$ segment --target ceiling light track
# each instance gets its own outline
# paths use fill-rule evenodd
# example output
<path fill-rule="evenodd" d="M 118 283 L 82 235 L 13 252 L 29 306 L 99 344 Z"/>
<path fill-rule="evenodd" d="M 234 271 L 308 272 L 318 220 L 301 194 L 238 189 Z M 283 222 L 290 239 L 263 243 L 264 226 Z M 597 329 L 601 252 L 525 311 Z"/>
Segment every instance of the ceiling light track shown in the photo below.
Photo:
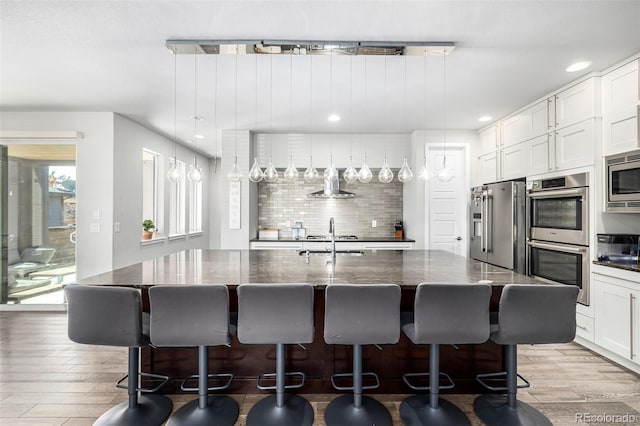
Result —
<path fill-rule="evenodd" d="M 455 42 L 417 42 L 395 41 L 331 41 L 301 40 L 206 40 L 192 39 L 184 40 L 170 39 L 165 42 L 166 47 L 174 53 L 179 54 L 208 54 L 231 55 L 258 54 L 326 55 L 370 55 L 393 56 L 442 56 L 449 55 L 455 48 Z"/>

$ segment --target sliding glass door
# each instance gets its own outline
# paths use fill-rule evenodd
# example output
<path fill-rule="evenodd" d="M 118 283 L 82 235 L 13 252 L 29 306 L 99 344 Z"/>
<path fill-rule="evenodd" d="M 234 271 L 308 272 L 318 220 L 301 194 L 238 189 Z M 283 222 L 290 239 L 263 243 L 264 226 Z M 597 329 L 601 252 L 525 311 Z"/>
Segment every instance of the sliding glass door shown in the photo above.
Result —
<path fill-rule="evenodd" d="M 1 199 L 3 247 L 2 268 L 3 277 L 0 298 L 3 304 L 63 304 L 62 284 L 75 280 L 76 262 L 75 236 L 76 230 L 76 184 L 75 145 L 43 144 L 19 144 L 2 145 Z"/>

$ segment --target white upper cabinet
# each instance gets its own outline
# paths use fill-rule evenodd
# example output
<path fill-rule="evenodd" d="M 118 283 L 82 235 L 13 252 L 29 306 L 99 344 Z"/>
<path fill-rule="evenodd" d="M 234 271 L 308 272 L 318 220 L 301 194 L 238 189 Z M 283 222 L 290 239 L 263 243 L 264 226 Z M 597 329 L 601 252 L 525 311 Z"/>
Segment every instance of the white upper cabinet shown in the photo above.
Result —
<path fill-rule="evenodd" d="M 639 79 L 639 60 L 634 60 L 604 75 L 601 80 L 602 88 L 603 141 L 603 153 L 607 155 L 619 153 L 638 148 L 638 112 L 640 96 Z"/>
<path fill-rule="evenodd" d="M 501 176 L 501 180 L 507 180 L 525 177 L 527 150 L 527 143 L 524 142 L 505 147 L 501 150 L 500 166 Z"/>
<path fill-rule="evenodd" d="M 511 146 L 531 139 L 545 133 L 549 130 L 548 119 L 548 101 L 543 101 L 505 120 L 502 124 L 502 147 Z"/>
<path fill-rule="evenodd" d="M 255 153 L 262 168 L 266 167 L 271 156 L 276 168 L 283 169 L 288 166 L 290 158 L 298 170 L 304 170 L 309 166 L 310 156 L 313 155 L 313 165 L 318 169 L 325 169 L 329 164 L 331 157 L 335 167 L 341 169 L 348 167 L 350 155 L 353 159 L 353 165 L 358 169 L 363 165 L 365 153 L 369 167 L 373 169 L 381 169 L 386 154 L 388 163 L 391 168 L 401 168 L 406 151 L 406 147 L 410 136 L 401 134 L 343 135 L 336 135 L 316 134 L 312 136 L 308 134 L 258 134 L 255 139 Z"/>
<path fill-rule="evenodd" d="M 596 80 L 595 76 L 577 84 L 555 95 L 553 108 L 555 117 L 552 127 L 559 129 L 579 122 L 584 120 L 598 116 L 597 111 Z M 549 109 L 551 111 L 551 105 Z"/>
<path fill-rule="evenodd" d="M 490 153 L 497 150 L 499 147 L 499 125 L 494 125 L 480 132 L 480 150 L 479 155 Z"/>
<path fill-rule="evenodd" d="M 527 170 L 527 175 L 529 176 L 543 174 L 554 170 L 555 164 L 551 163 L 552 159 L 551 151 L 553 148 L 553 136 L 545 134 L 528 141 Z M 553 161 L 555 158 L 555 153 L 553 156 Z"/>
<path fill-rule="evenodd" d="M 555 133 L 555 166 L 556 170 L 564 170 L 584 166 L 593 165 L 595 156 L 594 148 L 595 146 L 596 124 L 595 120 L 586 120 L 570 126 L 559 129 Z"/>

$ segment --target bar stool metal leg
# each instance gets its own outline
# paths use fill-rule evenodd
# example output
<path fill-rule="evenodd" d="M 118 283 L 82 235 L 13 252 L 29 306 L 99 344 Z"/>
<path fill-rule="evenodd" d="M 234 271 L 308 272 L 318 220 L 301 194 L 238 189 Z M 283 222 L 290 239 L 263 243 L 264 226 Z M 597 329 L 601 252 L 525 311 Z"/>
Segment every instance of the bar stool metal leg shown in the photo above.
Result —
<path fill-rule="evenodd" d="M 506 366 L 507 372 L 506 378 L 507 384 L 507 395 L 485 394 L 478 397 L 474 402 L 474 410 L 476 414 L 486 425 L 490 426 L 494 425 L 551 426 L 552 424 L 543 414 L 533 407 L 521 401 L 517 401 L 517 345 L 505 345 Z"/>
<path fill-rule="evenodd" d="M 295 394 L 285 393 L 285 378 L 286 374 L 285 367 L 285 344 L 276 344 L 276 394 L 267 397 L 261 400 L 252 407 L 247 416 L 246 422 L 246 426 L 311 426 L 314 419 L 313 410 L 309 402 L 305 399 Z"/>
<path fill-rule="evenodd" d="M 405 426 L 431 425 L 452 426 L 459 426 L 470 425 L 469 419 L 458 407 L 446 400 L 439 398 L 440 383 L 439 356 L 439 344 L 431 344 L 429 360 L 430 367 L 429 374 L 429 388 L 430 392 L 429 396 L 425 395 L 417 395 L 406 398 L 401 404 L 399 410 L 402 421 Z"/>
<path fill-rule="evenodd" d="M 215 425 L 218 426 L 233 426 L 238 418 L 239 412 L 239 407 L 236 401 L 227 396 L 221 395 L 208 395 L 208 346 L 199 346 L 198 349 L 198 399 L 191 401 L 176 411 L 170 418 L 167 424 L 169 426 L 180 426 L 184 425 L 195 426 Z M 229 386 L 223 386 L 224 389 Z"/>
<path fill-rule="evenodd" d="M 327 407 L 325 411 L 325 422 L 327 426 L 343 426 L 347 425 L 352 426 L 392 426 L 392 421 L 391 416 L 386 407 L 376 400 L 370 397 L 362 395 L 363 388 L 362 375 L 362 346 L 357 344 L 353 346 L 353 394 L 340 396 L 332 401 Z"/>
<path fill-rule="evenodd" d="M 160 395 L 138 395 L 139 379 L 138 373 L 139 367 L 139 348 L 130 346 L 128 358 L 128 401 L 120 404 L 110 409 L 97 419 L 94 425 L 103 426 L 128 426 L 151 425 L 161 425 L 171 412 L 172 406 L 171 400 L 164 396 Z"/>

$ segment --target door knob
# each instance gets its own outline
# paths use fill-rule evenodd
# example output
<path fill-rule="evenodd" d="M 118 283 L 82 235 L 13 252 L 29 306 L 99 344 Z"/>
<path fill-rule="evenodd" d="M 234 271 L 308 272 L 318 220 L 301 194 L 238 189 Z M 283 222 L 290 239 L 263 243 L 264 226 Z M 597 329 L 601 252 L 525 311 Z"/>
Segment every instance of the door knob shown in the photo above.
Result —
<path fill-rule="evenodd" d="M 457 241 L 461 241 L 462 239 L 461 235 L 460 237 L 459 235 L 456 239 Z"/>

